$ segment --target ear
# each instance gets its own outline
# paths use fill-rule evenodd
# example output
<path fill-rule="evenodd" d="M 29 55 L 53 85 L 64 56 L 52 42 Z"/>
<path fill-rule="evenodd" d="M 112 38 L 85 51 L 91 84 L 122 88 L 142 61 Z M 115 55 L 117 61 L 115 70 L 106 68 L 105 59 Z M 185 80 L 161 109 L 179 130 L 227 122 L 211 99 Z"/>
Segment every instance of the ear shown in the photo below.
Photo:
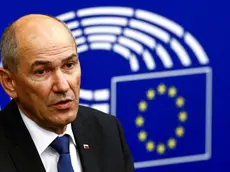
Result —
<path fill-rule="evenodd" d="M 15 87 L 15 83 L 12 76 L 11 72 L 3 68 L 0 68 L 0 82 L 3 88 L 8 95 L 9 96 L 14 99 L 15 98 L 17 97 L 17 93 Z"/>

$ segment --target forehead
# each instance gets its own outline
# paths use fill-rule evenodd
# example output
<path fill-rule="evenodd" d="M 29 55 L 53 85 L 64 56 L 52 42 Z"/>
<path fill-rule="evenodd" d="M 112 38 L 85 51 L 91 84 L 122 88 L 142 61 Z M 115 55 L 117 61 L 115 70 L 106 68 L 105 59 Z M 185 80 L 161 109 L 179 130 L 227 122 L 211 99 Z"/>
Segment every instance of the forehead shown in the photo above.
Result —
<path fill-rule="evenodd" d="M 74 40 L 72 36 L 69 32 L 63 25 L 62 23 L 58 23 L 56 22 L 54 23 L 47 21 L 39 25 L 29 24 L 25 30 L 19 30 L 18 34 L 17 35 L 18 47 L 18 51 L 20 59 L 20 62 L 23 58 L 24 59 L 28 62 L 37 58 L 51 58 L 51 56 L 53 60 L 57 59 L 58 56 L 62 56 L 64 58 L 74 53 L 76 54 L 76 46 Z"/>
<path fill-rule="evenodd" d="M 47 21 L 48 22 L 43 22 L 43 24 L 32 24 L 28 25 L 25 29 L 19 29 L 16 35 L 18 44 L 19 44 L 19 48 L 25 48 L 25 47 L 33 49 L 40 49 L 55 46 L 68 46 L 74 43 L 74 41 L 69 31 L 60 23 L 55 22 L 53 25 L 51 21 L 51 23 Z"/>
<path fill-rule="evenodd" d="M 77 52 L 76 49 L 75 44 L 71 42 L 64 43 L 54 42 L 46 45 L 44 42 L 40 44 L 38 43 L 36 44 L 32 44 L 21 49 L 21 53 L 19 55 L 19 63 L 23 65 L 24 64 L 30 64 L 37 60 L 47 60 L 51 62 L 57 62 L 62 60 L 69 56 L 73 55 L 77 56 Z"/>
<path fill-rule="evenodd" d="M 28 65 L 28 67 L 32 67 L 33 64 L 37 61 L 44 61 L 48 62 L 53 65 L 58 64 L 62 62 L 70 57 L 72 57 L 72 59 L 78 59 L 76 49 L 74 44 L 66 45 L 59 45 L 55 44 L 47 47 L 41 48 L 35 48 L 29 49 L 19 56 L 21 57 L 20 62 L 20 66 L 23 66 Z"/>

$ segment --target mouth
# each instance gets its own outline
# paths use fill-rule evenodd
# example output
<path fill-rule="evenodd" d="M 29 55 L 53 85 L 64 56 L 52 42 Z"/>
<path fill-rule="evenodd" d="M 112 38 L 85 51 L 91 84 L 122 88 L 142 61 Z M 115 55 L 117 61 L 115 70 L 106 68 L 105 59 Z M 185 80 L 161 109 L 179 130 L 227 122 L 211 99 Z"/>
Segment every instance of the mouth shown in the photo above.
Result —
<path fill-rule="evenodd" d="M 71 108 L 73 104 L 73 100 L 63 100 L 61 101 L 60 101 L 54 104 L 54 107 L 59 110 L 65 110 Z"/>

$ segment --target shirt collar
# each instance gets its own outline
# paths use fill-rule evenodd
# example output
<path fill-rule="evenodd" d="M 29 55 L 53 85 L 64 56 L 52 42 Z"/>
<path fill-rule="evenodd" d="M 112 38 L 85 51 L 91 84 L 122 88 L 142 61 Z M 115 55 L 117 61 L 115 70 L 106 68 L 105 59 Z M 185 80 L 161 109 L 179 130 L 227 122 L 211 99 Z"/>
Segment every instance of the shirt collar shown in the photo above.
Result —
<path fill-rule="evenodd" d="M 39 155 L 41 155 L 45 150 L 52 142 L 56 137 L 61 136 L 65 134 L 69 135 L 72 141 L 75 145 L 76 147 L 76 144 L 72 130 L 71 124 L 68 124 L 66 130 L 63 134 L 59 135 L 53 132 L 47 130 L 41 127 L 32 120 L 29 118 L 19 109 L 19 111 L 24 122 L 29 132 L 36 147 L 38 151 Z"/>

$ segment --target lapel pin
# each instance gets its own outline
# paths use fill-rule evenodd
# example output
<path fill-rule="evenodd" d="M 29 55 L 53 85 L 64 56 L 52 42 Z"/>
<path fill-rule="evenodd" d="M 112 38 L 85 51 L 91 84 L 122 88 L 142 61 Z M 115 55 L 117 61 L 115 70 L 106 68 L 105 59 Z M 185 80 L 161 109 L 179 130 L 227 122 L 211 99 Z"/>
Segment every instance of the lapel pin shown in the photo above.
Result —
<path fill-rule="evenodd" d="M 83 148 L 87 150 L 88 148 L 89 150 L 89 145 L 87 144 L 83 144 Z"/>

